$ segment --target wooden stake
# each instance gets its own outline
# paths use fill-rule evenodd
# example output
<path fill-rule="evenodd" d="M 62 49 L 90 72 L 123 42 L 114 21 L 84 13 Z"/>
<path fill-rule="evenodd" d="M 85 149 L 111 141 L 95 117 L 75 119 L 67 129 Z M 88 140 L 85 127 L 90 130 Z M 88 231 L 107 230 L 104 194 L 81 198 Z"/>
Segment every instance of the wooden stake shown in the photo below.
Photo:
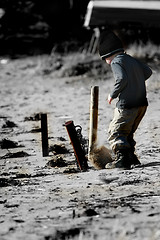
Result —
<path fill-rule="evenodd" d="M 98 119 L 98 100 L 99 92 L 99 88 L 98 86 L 95 86 L 91 87 L 91 92 L 90 109 L 90 121 L 89 138 L 89 154 L 92 151 L 96 144 L 97 139 L 97 135 Z"/>
<path fill-rule="evenodd" d="M 47 114 L 41 114 L 41 125 L 42 141 L 42 153 L 43 157 L 47 156 L 49 155 L 48 144 L 48 133 L 47 118 Z"/>

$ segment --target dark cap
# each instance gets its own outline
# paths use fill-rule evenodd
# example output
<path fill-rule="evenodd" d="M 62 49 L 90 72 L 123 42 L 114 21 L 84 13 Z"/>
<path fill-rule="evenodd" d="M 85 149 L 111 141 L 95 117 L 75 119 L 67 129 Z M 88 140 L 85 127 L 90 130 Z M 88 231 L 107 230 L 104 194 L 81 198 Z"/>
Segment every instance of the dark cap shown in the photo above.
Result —
<path fill-rule="evenodd" d="M 106 31 L 101 32 L 99 40 L 99 53 L 102 60 L 111 56 L 118 52 L 124 51 L 122 42 L 121 41 L 114 33 L 109 30 L 104 30 Z"/>

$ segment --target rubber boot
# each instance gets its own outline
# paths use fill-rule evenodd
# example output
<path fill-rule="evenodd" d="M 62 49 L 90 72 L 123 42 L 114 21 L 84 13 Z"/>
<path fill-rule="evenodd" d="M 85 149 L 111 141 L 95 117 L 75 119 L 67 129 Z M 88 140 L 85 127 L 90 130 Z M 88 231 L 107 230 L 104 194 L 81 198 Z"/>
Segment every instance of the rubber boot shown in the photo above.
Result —
<path fill-rule="evenodd" d="M 131 164 L 129 156 L 129 152 L 128 149 L 122 149 L 117 151 L 116 152 L 116 156 L 115 161 L 114 161 L 110 163 L 106 164 L 105 168 L 110 169 L 117 168 L 126 169 L 130 169 L 132 164 Z"/>
<path fill-rule="evenodd" d="M 141 163 L 138 158 L 136 154 L 134 153 L 134 149 L 130 149 L 129 152 L 129 156 L 131 164 L 132 165 L 136 166 L 137 165 L 141 165 Z"/>

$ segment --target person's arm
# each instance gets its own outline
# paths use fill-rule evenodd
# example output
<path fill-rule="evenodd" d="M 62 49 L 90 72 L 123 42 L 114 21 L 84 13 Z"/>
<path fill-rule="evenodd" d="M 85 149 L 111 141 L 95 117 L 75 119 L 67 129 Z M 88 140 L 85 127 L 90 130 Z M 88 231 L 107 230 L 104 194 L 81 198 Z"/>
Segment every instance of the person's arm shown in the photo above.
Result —
<path fill-rule="evenodd" d="M 111 104 L 112 100 L 113 100 L 111 96 L 110 97 L 110 93 L 108 96 L 108 100 L 107 98 L 109 104 Z"/>
<path fill-rule="evenodd" d="M 110 93 L 110 97 L 113 99 L 118 97 L 118 96 L 123 90 L 126 87 L 127 83 L 127 76 L 125 71 L 123 67 L 118 63 L 113 63 L 111 66 L 115 81 L 114 87 L 112 92 Z"/>
<path fill-rule="evenodd" d="M 143 71 L 145 80 L 146 80 L 152 75 L 152 71 L 150 67 L 147 65 L 141 62 L 139 63 L 141 64 Z"/>

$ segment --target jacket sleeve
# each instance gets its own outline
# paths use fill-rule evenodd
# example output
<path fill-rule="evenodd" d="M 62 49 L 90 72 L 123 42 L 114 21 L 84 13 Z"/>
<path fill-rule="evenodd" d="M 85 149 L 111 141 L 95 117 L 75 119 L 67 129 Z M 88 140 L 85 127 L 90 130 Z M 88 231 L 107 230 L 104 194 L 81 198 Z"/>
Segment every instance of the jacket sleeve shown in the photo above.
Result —
<path fill-rule="evenodd" d="M 111 66 L 113 74 L 115 81 L 114 87 L 112 93 L 111 91 L 110 95 L 113 99 L 118 97 L 118 96 L 126 86 L 127 84 L 127 76 L 125 71 L 122 66 L 118 63 L 115 63 L 111 64 Z"/>
<path fill-rule="evenodd" d="M 141 62 L 139 63 L 141 64 L 143 71 L 145 80 L 146 80 L 152 75 L 152 71 L 150 67 L 147 65 Z"/>

